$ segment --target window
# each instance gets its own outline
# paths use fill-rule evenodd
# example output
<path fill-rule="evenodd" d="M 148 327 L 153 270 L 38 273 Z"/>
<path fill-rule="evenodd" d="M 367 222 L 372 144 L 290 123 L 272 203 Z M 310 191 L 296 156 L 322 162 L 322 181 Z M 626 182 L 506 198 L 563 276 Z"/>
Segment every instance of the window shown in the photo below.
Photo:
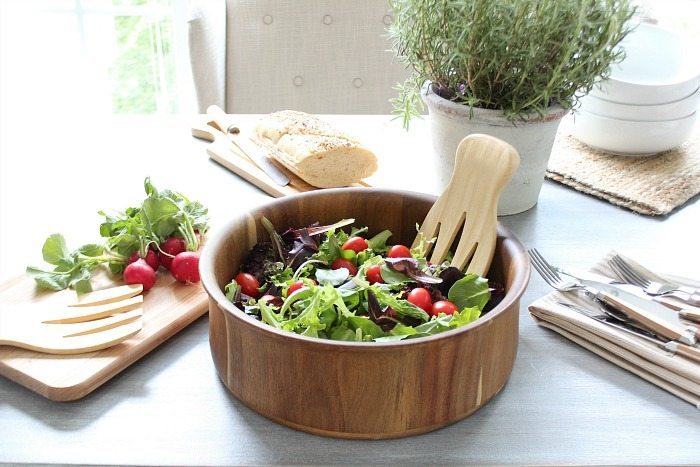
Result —
<path fill-rule="evenodd" d="M 187 0 L 3 0 L 0 4 L 0 100 L 4 109 L 31 106 L 49 113 L 91 112 L 100 114 L 113 113 L 173 113 L 194 110 L 187 46 Z"/>

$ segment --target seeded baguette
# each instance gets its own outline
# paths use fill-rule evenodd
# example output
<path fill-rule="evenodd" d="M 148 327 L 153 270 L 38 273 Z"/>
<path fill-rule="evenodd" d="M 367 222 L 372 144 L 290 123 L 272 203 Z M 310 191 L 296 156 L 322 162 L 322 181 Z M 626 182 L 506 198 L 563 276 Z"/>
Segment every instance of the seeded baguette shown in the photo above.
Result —
<path fill-rule="evenodd" d="M 316 187 L 323 188 L 341 187 L 351 185 L 373 174 L 377 169 L 377 157 L 357 141 L 343 134 L 327 123 L 312 115 L 296 111 L 286 110 L 270 114 L 262 118 L 255 129 L 255 136 L 258 142 L 269 149 L 272 156 L 288 169 L 308 183 Z"/>

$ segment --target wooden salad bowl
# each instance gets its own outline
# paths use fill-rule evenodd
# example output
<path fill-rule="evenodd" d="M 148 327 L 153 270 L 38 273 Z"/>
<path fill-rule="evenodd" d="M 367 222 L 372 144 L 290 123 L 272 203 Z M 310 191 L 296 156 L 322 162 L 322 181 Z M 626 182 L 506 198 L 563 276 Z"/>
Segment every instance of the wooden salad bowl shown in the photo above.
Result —
<path fill-rule="evenodd" d="M 209 296 L 210 347 L 218 375 L 233 395 L 253 410 L 279 423 L 301 430 L 324 436 L 363 439 L 395 438 L 431 431 L 467 417 L 485 404 L 504 387 L 513 367 L 518 344 L 519 302 L 529 279 L 529 263 L 522 244 L 499 223 L 495 256 L 487 278 L 504 284 L 506 296 L 499 305 L 469 325 L 429 337 L 386 343 L 356 343 L 313 338 L 279 330 L 243 313 L 224 297 L 223 288 L 237 273 L 242 262 L 254 243 L 269 239 L 259 220 L 265 215 L 279 229 L 307 226 L 315 221 L 328 225 L 344 218 L 356 218 L 355 226 L 368 226 L 370 234 L 390 229 L 394 235 L 388 243 L 411 243 L 416 233 L 416 224 L 421 222 L 436 199 L 432 196 L 402 191 L 366 188 L 348 188 L 315 191 L 274 200 L 235 218 L 212 234 L 202 253 L 200 264 L 202 282 Z"/>

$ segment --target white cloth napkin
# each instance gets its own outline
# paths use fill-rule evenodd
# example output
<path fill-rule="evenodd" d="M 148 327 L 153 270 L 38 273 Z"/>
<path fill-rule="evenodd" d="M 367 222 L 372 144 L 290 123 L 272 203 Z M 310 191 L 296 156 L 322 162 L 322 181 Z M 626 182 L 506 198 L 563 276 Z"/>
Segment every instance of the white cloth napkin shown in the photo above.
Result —
<path fill-rule="evenodd" d="M 537 324 L 552 330 L 594 353 L 619 366 L 670 392 L 700 409 L 700 364 L 673 354 L 641 338 L 595 320 L 560 304 L 567 303 L 592 310 L 596 310 L 595 305 L 587 299 L 572 292 L 563 293 L 555 291 L 533 302 L 528 308 Z M 615 254 L 612 252 L 593 268 L 592 272 L 612 277 L 616 277 L 606 265 L 606 259 Z M 674 276 L 674 281 L 697 287 L 699 282 Z"/>

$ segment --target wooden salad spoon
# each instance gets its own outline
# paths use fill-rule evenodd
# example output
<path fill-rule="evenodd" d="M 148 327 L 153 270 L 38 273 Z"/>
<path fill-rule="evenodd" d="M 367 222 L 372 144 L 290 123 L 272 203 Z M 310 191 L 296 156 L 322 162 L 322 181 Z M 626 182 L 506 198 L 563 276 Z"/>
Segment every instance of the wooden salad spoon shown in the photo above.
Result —
<path fill-rule="evenodd" d="M 464 138 L 457 147 L 454 171 L 446 188 L 429 211 L 413 244 L 413 248 L 417 247 L 422 239 L 429 240 L 436 238 L 430 259 L 433 264 L 439 264 L 444 260 L 461 228 L 461 235 L 451 265 L 469 273 L 476 273 L 484 277 L 489 269 L 495 250 L 497 238 L 497 206 L 501 191 L 518 167 L 520 162 L 518 152 L 509 144 L 497 138 L 481 134 L 473 134 Z"/>

